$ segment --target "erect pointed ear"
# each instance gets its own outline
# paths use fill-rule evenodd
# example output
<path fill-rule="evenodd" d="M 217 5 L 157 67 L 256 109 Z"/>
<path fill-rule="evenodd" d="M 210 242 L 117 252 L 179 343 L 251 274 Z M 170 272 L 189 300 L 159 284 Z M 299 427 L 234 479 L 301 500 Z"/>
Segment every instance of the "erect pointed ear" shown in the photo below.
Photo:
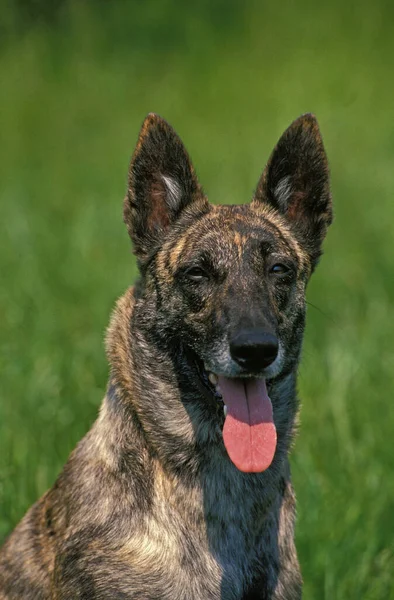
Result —
<path fill-rule="evenodd" d="M 329 182 L 329 169 L 321 135 L 316 118 L 310 114 L 305 114 L 294 121 L 281 137 L 268 162 L 259 182 L 254 196 L 253 203 L 268 203 L 286 217 L 298 237 L 300 242 L 310 255 L 313 268 L 315 266 L 321 253 L 321 247 L 327 228 L 332 221 L 332 209 Z"/>
<path fill-rule="evenodd" d="M 136 148 L 130 164 L 127 195 L 124 202 L 124 219 L 130 236 L 134 244 L 135 252 L 141 262 L 162 242 L 166 231 L 177 219 L 184 208 L 192 203 L 207 204 L 207 201 L 198 182 L 186 150 L 178 136 L 166 121 L 151 112 L 146 118 L 142 126 Z"/>

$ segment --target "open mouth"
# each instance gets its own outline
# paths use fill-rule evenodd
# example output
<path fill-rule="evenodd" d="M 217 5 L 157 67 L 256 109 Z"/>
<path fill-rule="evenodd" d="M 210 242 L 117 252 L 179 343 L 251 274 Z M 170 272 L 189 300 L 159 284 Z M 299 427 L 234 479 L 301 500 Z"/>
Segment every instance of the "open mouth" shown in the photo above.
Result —
<path fill-rule="evenodd" d="M 199 385 L 200 390 L 208 401 L 212 403 L 213 402 L 217 409 L 219 414 L 223 414 L 225 410 L 225 407 L 219 384 L 218 376 L 214 373 L 206 369 L 204 362 L 199 357 L 195 352 L 189 349 L 186 352 L 189 362 L 197 373 L 198 377 L 197 381 Z"/>
<path fill-rule="evenodd" d="M 224 416 L 223 435 L 223 441 L 230 459 L 239 470 L 248 473 L 264 472 L 271 464 L 275 454 L 277 442 L 277 436 L 273 416 L 273 410 L 271 401 L 268 395 L 265 378 L 253 377 L 243 378 L 218 375 L 206 369 L 203 362 L 194 354 L 194 361 L 198 370 L 200 385 L 204 391 L 205 395 L 209 395 L 210 400 L 214 399 L 219 412 Z"/>
<path fill-rule="evenodd" d="M 219 383 L 219 377 L 215 373 L 207 371 L 204 366 L 201 373 L 201 376 L 204 384 L 210 392 L 213 395 L 219 409 L 223 411 L 224 416 L 228 415 L 227 414 L 227 407 L 224 403 Z"/>

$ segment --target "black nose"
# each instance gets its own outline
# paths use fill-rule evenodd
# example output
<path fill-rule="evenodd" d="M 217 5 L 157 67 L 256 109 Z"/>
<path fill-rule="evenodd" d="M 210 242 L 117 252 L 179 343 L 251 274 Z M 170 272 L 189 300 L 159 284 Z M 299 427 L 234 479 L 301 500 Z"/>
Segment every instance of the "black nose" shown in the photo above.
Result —
<path fill-rule="evenodd" d="M 230 353 L 232 358 L 241 366 L 246 370 L 253 372 L 257 372 L 267 367 L 274 362 L 278 353 L 278 341 L 275 336 L 262 330 L 256 329 L 251 330 L 243 330 L 236 334 L 230 342 Z"/>

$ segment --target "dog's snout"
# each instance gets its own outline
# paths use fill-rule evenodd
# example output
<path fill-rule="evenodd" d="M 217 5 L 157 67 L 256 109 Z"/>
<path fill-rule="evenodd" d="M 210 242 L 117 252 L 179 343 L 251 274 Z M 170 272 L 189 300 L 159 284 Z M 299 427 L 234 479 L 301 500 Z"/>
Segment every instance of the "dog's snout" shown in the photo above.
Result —
<path fill-rule="evenodd" d="M 267 367 L 273 363 L 277 356 L 279 347 L 277 337 L 263 330 L 254 329 L 252 330 L 243 330 L 236 334 L 230 342 L 230 353 L 233 360 L 246 370 L 253 372 L 257 372 Z"/>

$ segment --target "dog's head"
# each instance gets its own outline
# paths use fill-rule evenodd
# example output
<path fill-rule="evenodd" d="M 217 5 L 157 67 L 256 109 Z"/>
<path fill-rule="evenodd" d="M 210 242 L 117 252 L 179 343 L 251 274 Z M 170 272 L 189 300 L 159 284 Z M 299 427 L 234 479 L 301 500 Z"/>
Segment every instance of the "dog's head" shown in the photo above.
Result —
<path fill-rule="evenodd" d="M 269 456 L 275 449 L 273 427 L 259 428 L 260 423 L 272 423 L 272 409 L 264 383 L 283 377 L 295 369 L 298 362 L 304 325 L 306 284 L 320 257 L 322 241 L 332 217 L 327 160 L 317 122 L 313 115 L 305 115 L 296 120 L 281 137 L 261 177 L 251 203 L 243 205 L 210 206 L 202 190 L 183 144 L 170 126 L 157 115 L 150 114 L 144 122 L 130 167 L 128 191 L 124 206 L 124 217 L 137 256 L 142 277 L 142 294 L 155 304 L 152 314 L 158 334 L 193 366 L 207 401 L 223 400 L 229 413 L 223 434 L 230 456 L 241 470 L 253 471 L 265 469 L 273 458 Z M 234 448 L 230 438 L 250 434 L 250 425 L 255 425 L 254 431 L 272 442 L 265 442 L 265 456 L 250 458 L 250 448 Z M 248 432 L 242 435 L 240 423 L 246 423 Z"/>

